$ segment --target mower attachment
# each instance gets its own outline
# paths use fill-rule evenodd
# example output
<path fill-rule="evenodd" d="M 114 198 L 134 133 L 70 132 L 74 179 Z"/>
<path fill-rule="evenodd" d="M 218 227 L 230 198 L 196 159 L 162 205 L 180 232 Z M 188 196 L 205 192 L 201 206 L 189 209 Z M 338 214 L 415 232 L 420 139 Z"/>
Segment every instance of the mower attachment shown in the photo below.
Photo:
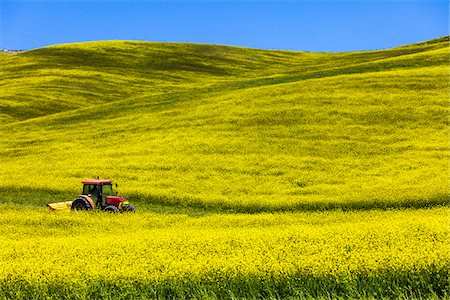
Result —
<path fill-rule="evenodd" d="M 48 203 L 47 206 L 48 207 L 52 210 L 70 210 L 73 201 L 64 201 L 66 202 L 62 202 Z"/>

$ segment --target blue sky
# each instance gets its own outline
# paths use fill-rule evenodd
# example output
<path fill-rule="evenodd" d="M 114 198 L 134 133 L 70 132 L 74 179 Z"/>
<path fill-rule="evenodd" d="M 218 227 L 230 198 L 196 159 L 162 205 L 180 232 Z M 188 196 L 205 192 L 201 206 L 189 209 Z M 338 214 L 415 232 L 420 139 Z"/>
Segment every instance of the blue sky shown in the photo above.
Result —
<path fill-rule="evenodd" d="M 358 1 L 342 0 L 299 1 L 287 0 L 276 1 L 222 0 L 165 1 L 145 0 L 114 1 L 100 0 L 95 1 L 81 0 L 76 1 L 62 0 L 0 0 L 0 49 L 31 49 L 55 44 L 97 40 L 137 40 L 223 44 L 268 49 L 282 49 L 312 51 L 343 51 L 381 49 L 430 39 L 449 34 L 449 2 L 445 0 L 386 1 L 362 0 Z"/>

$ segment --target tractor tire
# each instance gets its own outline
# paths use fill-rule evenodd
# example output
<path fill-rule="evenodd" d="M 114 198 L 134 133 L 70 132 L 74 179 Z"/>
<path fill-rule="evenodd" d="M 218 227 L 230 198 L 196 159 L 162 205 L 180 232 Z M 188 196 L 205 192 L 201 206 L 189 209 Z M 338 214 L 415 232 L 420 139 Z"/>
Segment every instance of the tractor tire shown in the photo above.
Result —
<path fill-rule="evenodd" d="M 126 204 L 128 205 L 123 205 L 122 208 L 123 212 L 131 212 L 135 213 L 136 212 L 136 208 L 132 205 L 130 204 Z"/>
<path fill-rule="evenodd" d="M 105 207 L 104 210 L 105 212 L 114 213 L 119 213 L 119 209 L 115 206 L 113 205 L 109 205 Z"/>
<path fill-rule="evenodd" d="M 89 202 L 88 200 L 83 197 L 78 197 L 72 202 L 71 209 L 75 211 L 84 210 L 92 210 L 93 208 Z"/>

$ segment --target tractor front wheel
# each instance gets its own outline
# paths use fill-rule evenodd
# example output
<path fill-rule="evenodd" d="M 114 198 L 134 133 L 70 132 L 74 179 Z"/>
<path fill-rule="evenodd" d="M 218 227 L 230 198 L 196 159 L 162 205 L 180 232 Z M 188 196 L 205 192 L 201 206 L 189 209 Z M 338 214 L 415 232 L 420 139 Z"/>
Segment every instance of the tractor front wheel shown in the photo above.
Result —
<path fill-rule="evenodd" d="M 109 205 L 105 207 L 104 210 L 104 211 L 112 213 L 118 213 L 119 211 L 119 210 L 116 206 L 112 205 Z"/>
<path fill-rule="evenodd" d="M 125 204 L 127 205 L 123 205 L 122 208 L 123 212 L 134 212 L 132 213 L 136 212 L 136 208 L 134 206 L 130 204 Z"/>
<path fill-rule="evenodd" d="M 91 210 L 93 209 L 91 205 L 88 200 L 83 197 L 78 197 L 72 202 L 71 209 L 75 211 L 82 210 Z"/>

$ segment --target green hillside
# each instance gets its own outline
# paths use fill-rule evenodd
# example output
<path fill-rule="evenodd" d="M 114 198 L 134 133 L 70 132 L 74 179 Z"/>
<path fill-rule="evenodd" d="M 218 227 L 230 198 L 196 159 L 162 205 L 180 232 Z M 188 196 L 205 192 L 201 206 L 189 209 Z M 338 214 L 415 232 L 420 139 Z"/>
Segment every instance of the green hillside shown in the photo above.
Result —
<path fill-rule="evenodd" d="M 1 136 L 0 201 L 40 205 L 53 200 L 70 199 L 80 190 L 80 180 L 97 176 L 120 182 L 119 192 L 143 206 L 152 204 L 221 209 L 245 212 L 339 208 L 420 207 L 447 203 L 449 192 L 448 177 L 449 51 L 448 36 L 432 41 L 385 50 L 344 53 L 318 53 L 260 50 L 226 46 L 122 41 L 84 43 L 54 46 L 11 55 L 0 55 L 0 108 Z"/>

